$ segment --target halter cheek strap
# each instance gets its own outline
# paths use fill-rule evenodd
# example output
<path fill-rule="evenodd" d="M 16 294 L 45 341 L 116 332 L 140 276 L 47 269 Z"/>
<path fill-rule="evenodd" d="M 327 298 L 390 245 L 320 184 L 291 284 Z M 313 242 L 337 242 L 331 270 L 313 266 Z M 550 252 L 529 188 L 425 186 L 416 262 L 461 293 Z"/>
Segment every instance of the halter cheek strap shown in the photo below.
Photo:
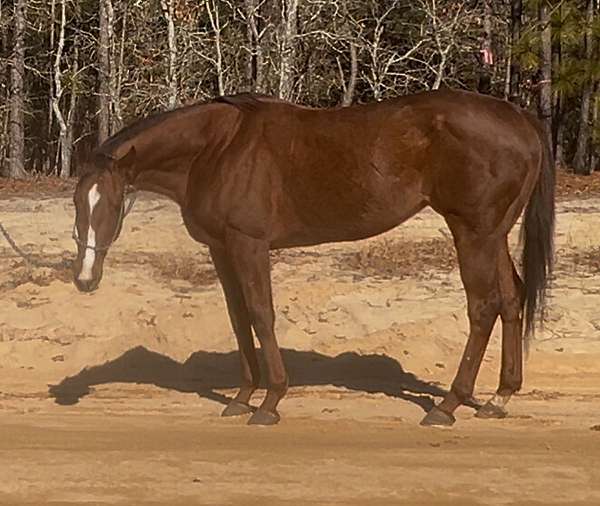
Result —
<path fill-rule="evenodd" d="M 77 232 L 76 223 L 73 226 L 72 237 L 79 246 L 85 249 L 94 251 L 95 253 L 107 251 L 112 245 L 116 241 L 123 224 L 125 217 L 129 214 L 132 209 L 137 197 L 137 195 L 134 191 L 129 198 L 129 201 L 125 205 L 125 197 L 122 201 L 116 228 L 113 237 L 107 244 L 100 246 L 91 246 L 81 240 Z"/>

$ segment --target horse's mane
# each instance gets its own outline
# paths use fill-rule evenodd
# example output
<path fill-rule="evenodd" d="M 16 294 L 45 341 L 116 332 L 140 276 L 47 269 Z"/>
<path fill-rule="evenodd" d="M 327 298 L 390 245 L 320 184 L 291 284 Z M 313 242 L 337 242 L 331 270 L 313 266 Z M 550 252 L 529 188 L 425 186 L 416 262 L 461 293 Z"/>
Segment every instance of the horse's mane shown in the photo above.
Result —
<path fill-rule="evenodd" d="M 144 130 L 156 125 L 172 117 L 195 108 L 200 108 L 208 102 L 202 103 L 197 103 L 184 106 L 171 110 L 158 112 L 144 118 L 139 119 L 115 133 L 95 149 L 95 154 L 105 156 L 110 158 L 113 150 L 134 137 Z"/>
<path fill-rule="evenodd" d="M 99 159 L 111 159 L 116 148 L 136 136 L 141 132 L 177 115 L 187 112 L 194 109 L 200 109 L 204 106 L 214 103 L 221 103 L 230 105 L 236 108 L 242 112 L 257 112 L 263 104 L 273 103 L 295 105 L 283 100 L 265 94 L 249 93 L 246 92 L 233 95 L 220 96 L 213 100 L 205 102 L 196 103 L 184 106 L 171 110 L 158 112 L 144 118 L 139 119 L 130 124 L 111 136 L 93 151 L 92 157 Z"/>
<path fill-rule="evenodd" d="M 246 92 L 238 94 L 222 96 L 218 97 L 215 102 L 228 104 L 233 106 L 243 112 L 257 112 L 263 104 L 268 103 L 288 104 L 288 102 L 269 95 L 255 93 Z"/>

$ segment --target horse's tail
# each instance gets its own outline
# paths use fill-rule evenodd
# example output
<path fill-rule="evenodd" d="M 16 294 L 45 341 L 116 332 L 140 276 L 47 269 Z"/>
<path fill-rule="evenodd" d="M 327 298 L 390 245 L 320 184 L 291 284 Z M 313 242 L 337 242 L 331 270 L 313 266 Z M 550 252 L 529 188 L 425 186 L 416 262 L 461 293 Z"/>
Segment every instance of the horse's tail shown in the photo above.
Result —
<path fill-rule="evenodd" d="M 526 208 L 521 231 L 521 236 L 523 240 L 522 269 L 524 288 L 524 336 L 526 340 L 534 334 L 536 317 L 543 323 L 546 298 L 546 286 L 553 269 L 555 206 L 555 167 L 552 150 L 545 128 L 538 119 L 528 114 L 528 118 L 538 133 L 542 150 L 540 162 L 538 179 Z"/>

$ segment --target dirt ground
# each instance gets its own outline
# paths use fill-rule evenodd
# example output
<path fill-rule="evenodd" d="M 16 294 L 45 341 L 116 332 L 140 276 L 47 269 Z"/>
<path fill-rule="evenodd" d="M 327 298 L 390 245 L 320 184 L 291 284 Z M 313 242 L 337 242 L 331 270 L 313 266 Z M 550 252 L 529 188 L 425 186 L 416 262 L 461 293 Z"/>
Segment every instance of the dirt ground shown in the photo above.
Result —
<path fill-rule="evenodd" d="M 273 253 L 278 336 L 293 384 L 281 407 L 282 422 L 276 427 L 248 427 L 245 418 L 223 419 L 219 414 L 238 382 L 237 356 L 222 297 L 205 248 L 187 237 L 175 204 L 148 194 L 140 197 L 108 259 L 101 288 L 93 294 L 79 294 L 70 281 L 69 263 L 73 256 L 71 184 L 46 181 L 45 186 L 0 184 L 0 220 L 16 242 L 43 267 L 29 267 L 0 239 L 0 479 L 0 504 L 341 505 L 497 505 L 600 505 L 600 178 L 560 178 L 556 267 L 546 324 L 531 345 L 524 388 L 510 403 L 510 417 L 492 421 L 475 419 L 472 407 L 458 409 L 456 425 L 450 429 L 421 428 L 417 423 L 451 384 L 466 337 L 465 301 L 451 242 L 442 219 L 427 210 L 390 233 L 365 241 Z M 495 329 L 475 393 L 483 400 L 496 389 L 499 363 L 499 328 Z M 518 229 L 510 237 L 517 253 Z"/>

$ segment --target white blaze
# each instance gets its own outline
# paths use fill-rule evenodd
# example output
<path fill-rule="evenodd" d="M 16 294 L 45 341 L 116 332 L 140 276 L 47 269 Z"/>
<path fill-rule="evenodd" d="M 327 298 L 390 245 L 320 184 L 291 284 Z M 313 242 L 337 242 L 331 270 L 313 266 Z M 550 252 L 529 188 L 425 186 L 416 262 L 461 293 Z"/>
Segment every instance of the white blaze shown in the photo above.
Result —
<path fill-rule="evenodd" d="M 96 247 L 95 232 L 92 226 L 92 213 L 101 196 L 97 189 L 97 184 L 94 184 L 91 188 L 88 194 L 89 214 L 89 223 L 87 235 L 87 247 L 84 254 L 81 271 L 78 277 L 79 280 L 84 281 L 88 281 L 92 279 L 92 269 L 95 259 L 95 252 L 92 248 Z"/>

